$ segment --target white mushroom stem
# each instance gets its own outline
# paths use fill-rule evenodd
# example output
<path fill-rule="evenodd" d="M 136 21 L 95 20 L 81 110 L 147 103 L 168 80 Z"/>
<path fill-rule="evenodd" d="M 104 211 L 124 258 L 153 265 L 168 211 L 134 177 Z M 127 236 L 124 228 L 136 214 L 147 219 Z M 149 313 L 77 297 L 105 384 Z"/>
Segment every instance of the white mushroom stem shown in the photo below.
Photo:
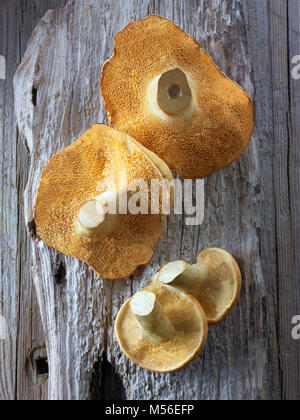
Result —
<path fill-rule="evenodd" d="M 146 102 L 151 111 L 162 119 L 169 122 L 174 120 L 174 118 L 179 119 L 186 119 L 190 117 L 195 109 L 196 105 L 193 95 L 195 88 L 193 81 L 179 68 L 175 68 L 175 69 L 167 71 L 155 77 L 153 80 L 149 81 L 147 88 Z"/>
<path fill-rule="evenodd" d="M 109 191 L 102 194 L 97 197 L 82 204 L 79 210 L 78 216 L 79 226 L 79 230 L 84 234 L 88 236 L 96 235 L 100 233 L 107 234 L 115 227 L 118 215 L 127 213 L 129 192 L 125 191 Z"/>
<path fill-rule="evenodd" d="M 166 72 L 161 75 L 158 81 L 157 100 L 159 107 L 167 114 L 172 116 L 176 116 L 181 114 L 185 112 L 190 105 L 192 101 L 192 95 L 190 87 L 186 76 L 184 72 L 178 68 L 171 70 Z"/>
<path fill-rule="evenodd" d="M 189 265 L 183 261 L 176 261 L 165 265 L 157 272 L 154 279 L 154 283 L 160 282 L 170 287 L 175 288 L 182 292 L 192 295 L 199 301 L 205 312 L 209 323 L 214 324 L 218 322 L 226 316 L 234 307 L 240 295 L 242 280 L 239 268 L 235 260 L 229 253 L 224 250 L 216 248 L 212 248 L 204 251 L 198 257 L 197 264 L 193 265 Z"/>
<path fill-rule="evenodd" d="M 173 286 L 179 288 L 185 292 L 190 294 L 197 295 L 201 287 L 202 280 L 206 278 L 206 267 L 199 265 L 190 265 L 183 261 L 176 261 L 165 265 L 160 270 L 156 275 L 158 280 L 165 284 Z"/>
<path fill-rule="evenodd" d="M 106 214 L 104 208 L 97 203 L 97 200 L 91 200 L 86 202 L 81 206 L 81 207 L 79 211 L 79 221 L 82 226 L 83 227 L 87 229 L 94 229 L 101 225 L 104 222 Z"/>
<path fill-rule="evenodd" d="M 175 334 L 175 330 L 171 322 L 164 312 L 155 294 L 147 291 L 143 291 L 135 294 L 130 301 L 130 307 L 137 320 L 143 329 L 148 338 L 153 342 L 159 343 L 169 339 Z"/>

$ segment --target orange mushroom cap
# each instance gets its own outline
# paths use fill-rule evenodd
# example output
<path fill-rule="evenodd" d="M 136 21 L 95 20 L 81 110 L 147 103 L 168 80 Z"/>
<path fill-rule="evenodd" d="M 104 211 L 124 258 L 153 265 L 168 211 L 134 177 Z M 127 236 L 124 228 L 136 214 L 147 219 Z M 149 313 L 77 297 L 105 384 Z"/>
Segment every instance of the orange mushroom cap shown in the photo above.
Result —
<path fill-rule="evenodd" d="M 228 165 L 238 158 L 248 145 L 254 129 L 254 108 L 251 99 L 238 85 L 226 77 L 209 56 L 200 47 L 199 43 L 172 22 L 159 16 L 152 15 L 143 20 L 131 23 L 115 37 L 114 55 L 103 67 L 101 84 L 105 105 L 111 125 L 117 129 L 126 132 L 159 156 L 183 178 L 202 178 Z"/>
<path fill-rule="evenodd" d="M 117 279 L 126 277 L 133 273 L 138 266 L 149 262 L 152 257 L 154 248 L 162 233 L 163 214 L 109 214 L 103 213 L 101 204 L 115 196 L 119 198 L 126 191 L 128 184 L 137 179 L 144 180 L 149 188 L 153 179 L 163 180 L 166 178 L 171 179 L 172 175 L 164 162 L 128 136 L 104 125 L 96 124 L 69 147 L 52 157 L 43 171 L 36 200 L 35 219 L 38 235 L 48 245 L 69 256 L 75 257 L 87 263 L 97 273 L 104 278 Z M 123 185 L 119 175 L 124 172 L 128 181 Z"/>
<path fill-rule="evenodd" d="M 134 296 L 123 305 L 118 314 L 115 323 L 115 332 L 120 346 L 125 355 L 133 362 L 148 370 L 161 373 L 173 372 L 183 367 L 194 359 L 203 349 L 207 340 L 208 326 L 204 312 L 198 301 L 193 297 L 167 286 L 158 285 L 154 288 L 150 286 Z"/>

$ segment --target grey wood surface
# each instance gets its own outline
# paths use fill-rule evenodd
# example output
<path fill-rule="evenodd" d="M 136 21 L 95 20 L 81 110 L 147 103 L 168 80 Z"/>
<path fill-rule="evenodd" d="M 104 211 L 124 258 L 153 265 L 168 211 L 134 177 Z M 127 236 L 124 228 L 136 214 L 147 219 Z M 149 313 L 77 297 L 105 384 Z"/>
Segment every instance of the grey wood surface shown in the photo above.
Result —
<path fill-rule="evenodd" d="M 7 79 L 0 82 L 0 160 L 1 170 L 0 221 L 1 243 L 0 314 L 7 319 L 8 337 L 0 342 L 0 399 L 160 399 L 300 399 L 300 344 L 291 337 L 293 315 L 300 314 L 300 296 L 299 167 L 300 82 L 291 78 L 292 56 L 300 54 L 300 0 L 125 0 L 72 0 L 65 8 L 47 12 L 49 8 L 64 7 L 66 2 L 59 0 L 0 0 L 0 53 L 7 58 Z M 228 75 L 240 84 L 254 99 L 256 107 L 256 131 L 249 148 L 236 163 L 205 180 L 206 200 L 204 225 L 196 228 L 186 227 L 182 216 L 170 216 L 166 222 L 163 237 L 150 264 L 141 268 L 127 281 L 113 282 L 98 279 L 83 263 L 63 256 L 39 242 L 35 235 L 33 205 L 41 170 L 50 156 L 72 142 L 93 123 L 106 121 L 99 90 L 101 65 L 112 53 L 114 35 L 130 21 L 144 17 L 150 13 L 156 13 L 171 19 L 196 38 Z M 237 308 L 226 321 L 210 329 L 208 343 L 204 353 L 185 369 L 169 375 L 149 373 L 133 365 L 120 352 L 112 331 L 115 315 L 126 298 L 145 285 L 156 269 L 165 262 L 179 258 L 194 262 L 198 252 L 209 246 L 225 247 L 236 257 L 242 269 L 244 282 L 241 300 Z M 12 79 L 22 59 L 15 77 L 15 116 Z M 26 48 L 26 44 L 35 25 L 35 30 Z M 48 357 L 49 379 L 46 374 Z"/>

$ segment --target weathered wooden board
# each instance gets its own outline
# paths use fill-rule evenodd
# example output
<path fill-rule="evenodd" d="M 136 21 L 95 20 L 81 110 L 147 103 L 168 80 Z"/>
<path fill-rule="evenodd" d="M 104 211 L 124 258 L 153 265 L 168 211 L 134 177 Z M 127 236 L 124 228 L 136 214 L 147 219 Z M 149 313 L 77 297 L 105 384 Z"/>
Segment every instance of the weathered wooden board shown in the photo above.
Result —
<path fill-rule="evenodd" d="M 41 1 L 21 0 L 0 0 L 0 54 L 5 57 L 6 65 L 6 80 L 0 80 L 0 167 L 1 178 L 0 187 L 1 192 L 0 197 L 0 314 L 6 318 L 8 338 L 4 341 L 0 340 L 0 400 L 27 399 L 47 399 L 47 384 L 35 385 L 28 377 L 26 373 L 27 361 L 31 351 L 45 345 L 36 294 L 30 273 L 31 261 L 31 241 L 25 225 L 23 201 L 23 193 L 27 182 L 29 165 L 29 154 L 20 139 L 14 109 L 13 77 L 16 70 L 26 49 L 26 44 L 37 22 L 50 7 L 55 8 L 66 4 L 61 0 L 45 0 Z"/>
<path fill-rule="evenodd" d="M 9 329 L 15 333 L 4 343 L 0 343 L 0 399 L 45 397 L 43 385 L 30 392 L 23 371 L 25 350 L 34 347 L 23 337 L 32 337 L 29 309 L 32 313 L 32 329 L 38 328 L 36 305 L 30 302 L 32 295 L 30 278 L 34 279 L 46 340 L 50 373 L 48 385 L 49 399 L 119 398 L 152 399 L 260 399 L 299 398 L 299 344 L 291 339 L 291 318 L 300 311 L 299 264 L 299 223 L 297 209 L 299 198 L 299 112 L 299 84 L 290 78 L 290 57 L 299 53 L 299 1 L 261 0 L 184 0 L 125 0 L 120 8 L 120 0 L 73 0 L 63 9 L 48 12 L 36 27 L 15 78 L 15 108 L 20 131 L 30 155 L 29 175 L 25 196 L 25 219 L 31 235 L 26 239 L 23 225 L 22 191 L 27 175 L 27 156 L 19 143 L 12 113 L 1 134 L 3 179 L 1 239 L 1 283 L 0 308 L 10 321 Z M 257 129 L 250 147 L 238 161 L 230 167 L 206 179 L 206 198 L 205 221 L 200 228 L 185 227 L 183 216 L 170 216 L 166 223 L 163 239 L 157 247 L 151 264 L 138 270 L 133 277 L 125 281 L 115 282 L 99 280 L 85 265 L 49 249 L 34 237 L 34 200 L 41 171 L 51 155 L 72 142 L 93 123 L 106 121 L 99 89 L 101 65 L 112 53 L 114 35 L 130 21 L 144 17 L 150 13 L 157 13 L 173 20 L 189 33 L 198 39 L 225 72 L 244 87 L 256 101 Z M 198 252 L 208 246 L 225 247 L 236 256 L 243 271 L 244 285 L 240 305 L 225 322 L 210 329 L 208 344 L 203 355 L 182 371 L 167 375 L 151 374 L 133 365 L 121 354 L 113 334 L 113 322 L 120 305 L 135 291 L 144 286 L 157 268 L 166 261 L 179 257 L 193 263 Z M 0 99 L 0 111 L 4 116 L 10 92 L 8 88 Z M 11 143 L 6 139 L 13 132 Z M 32 244 L 31 254 L 26 245 Z"/>
<path fill-rule="evenodd" d="M 206 222 L 201 236 L 198 228 L 185 228 L 182 218 L 169 217 L 163 239 L 157 248 L 152 263 L 147 267 L 139 270 L 131 280 L 116 282 L 100 281 L 81 263 L 58 255 L 40 242 L 34 244 L 32 273 L 34 277 L 46 336 L 50 372 L 49 381 L 49 398 L 87 398 L 94 362 L 105 352 L 122 381 L 128 398 L 231 398 L 234 391 L 239 397 L 264 395 L 263 384 L 257 386 L 263 376 L 266 352 L 252 340 L 262 340 L 262 326 L 258 320 L 262 312 L 262 306 L 252 307 L 249 302 L 261 302 L 263 292 L 259 287 L 250 289 L 250 284 L 257 285 L 262 281 L 256 228 L 251 219 L 252 212 L 243 210 L 256 206 L 255 188 L 259 183 L 259 169 L 256 157 L 256 145 L 254 141 L 249 150 L 238 163 L 208 181 L 208 197 Z M 51 155 L 69 144 L 92 124 L 105 119 L 100 94 L 100 72 L 102 63 L 112 54 L 114 36 L 129 20 L 142 18 L 150 12 L 148 2 L 125 2 L 120 16 L 119 2 L 70 2 L 66 9 L 48 13 L 36 29 L 15 79 L 16 110 L 19 128 L 25 139 L 31 154 L 31 168 L 25 197 L 27 223 L 32 223 L 34 216 L 33 206 L 41 171 Z M 161 263 L 181 257 L 194 262 L 198 251 L 209 245 L 218 245 L 229 249 L 238 257 L 246 275 L 246 289 L 239 310 L 224 324 L 211 330 L 209 344 L 204 355 L 186 369 L 173 375 L 156 375 L 145 372 L 128 362 L 120 352 L 113 334 L 113 321 L 122 302 L 149 280 Z M 224 2 L 212 2 L 209 9 L 195 7 L 195 2 L 189 2 L 189 7 L 181 8 L 172 2 L 165 2 L 160 13 L 173 19 L 194 36 L 204 42 L 204 46 L 211 50 L 222 67 L 252 94 L 253 90 L 250 75 L 251 66 L 247 59 L 245 27 L 239 3 L 235 1 L 226 7 Z M 53 276 L 58 259 L 65 266 L 66 276 L 63 286 L 55 284 Z M 247 359 L 248 369 L 241 369 L 243 357 Z M 36 106 L 32 99 L 33 88 L 37 90 Z M 252 316 L 256 317 L 253 331 L 249 328 Z M 228 53 L 229 49 L 235 52 L 236 60 Z M 235 24 L 239 31 L 229 31 Z M 230 58 L 226 60 L 226 52 Z"/>

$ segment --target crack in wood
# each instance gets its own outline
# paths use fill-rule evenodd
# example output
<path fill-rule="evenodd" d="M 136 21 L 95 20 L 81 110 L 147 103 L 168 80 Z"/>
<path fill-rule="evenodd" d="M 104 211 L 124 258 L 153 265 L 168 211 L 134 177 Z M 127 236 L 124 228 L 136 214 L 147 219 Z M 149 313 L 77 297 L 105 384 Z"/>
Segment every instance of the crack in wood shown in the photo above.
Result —
<path fill-rule="evenodd" d="M 33 85 L 32 90 L 32 103 L 35 107 L 37 104 L 37 93 L 38 91 Z"/>
<path fill-rule="evenodd" d="M 90 400 L 113 400 L 117 401 L 122 400 L 126 400 L 126 391 L 123 383 L 120 376 L 116 371 L 115 367 L 112 363 L 108 361 L 106 354 L 107 353 L 103 353 L 101 359 L 94 364 L 91 382 L 90 386 L 89 397 Z"/>
<path fill-rule="evenodd" d="M 38 235 L 37 233 L 35 219 L 32 219 L 28 224 L 28 230 L 31 237 L 34 241 L 38 241 L 40 240 Z"/>
<path fill-rule="evenodd" d="M 29 379 L 33 384 L 38 385 L 42 385 L 46 383 L 48 379 L 49 370 L 47 352 L 45 346 L 30 350 L 28 357 L 26 358 L 25 367 L 26 373 Z"/>
<path fill-rule="evenodd" d="M 61 261 L 59 261 L 60 256 L 58 256 L 57 259 L 56 265 L 55 267 L 53 276 L 55 281 L 57 285 L 63 285 L 66 280 L 66 268 L 65 264 Z"/>

